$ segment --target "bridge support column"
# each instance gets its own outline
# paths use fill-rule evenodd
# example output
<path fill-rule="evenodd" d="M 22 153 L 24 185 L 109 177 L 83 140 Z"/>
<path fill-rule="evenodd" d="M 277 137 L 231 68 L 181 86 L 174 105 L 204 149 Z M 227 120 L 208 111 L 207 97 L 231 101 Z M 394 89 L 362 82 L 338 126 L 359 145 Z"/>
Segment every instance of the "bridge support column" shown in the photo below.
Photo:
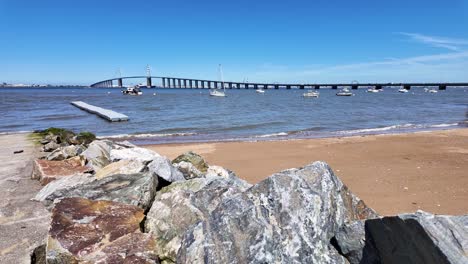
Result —
<path fill-rule="evenodd" d="M 264 87 L 265 90 L 269 89 L 268 88 L 268 84 L 265 84 Z"/>
<path fill-rule="evenodd" d="M 375 88 L 377 90 L 381 90 L 382 89 L 382 85 L 376 85 Z"/>
<path fill-rule="evenodd" d="M 291 86 L 290 85 L 286 85 L 286 89 L 291 89 Z"/>
<path fill-rule="evenodd" d="M 150 88 L 152 87 L 152 81 L 151 77 L 147 77 L 147 87 Z"/>
<path fill-rule="evenodd" d="M 165 78 L 162 78 L 162 88 L 165 88 L 166 84 Z"/>
<path fill-rule="evenodd" d="M 319 85 L 315 85 L 314 88 L 315 89 L 317 90 L 321 88 L 320 87 Z"/>
<path fill-rule="evenodd" d="M 185 79 L 183 80 L 184 86 L 183 88 L 187 88 L 187 80 Z"/>
<path fill-rule="evenodd" d="M 305 89 L 305 86 L 304 85 L 300 85 L 299 88 L 301 89 Z"/>
<path fill-rule="evenodd" d="M 118 87 L 123 87 L 123 82 L 122 78 L 119 78 L 118 81 Z"/>
<path fill-rule="evenodd" d="M 358 85 L 352 85 L 352 89 L 356 90 L 357 88 L 358 90 Z"/>
<path fill-rule="evenodd" d="M 447 86 L 448 85 L 442 84 L 444 85 L 439 85 L 438 89 L 441 90 L 446 90 Z"/>
<path fill-rule="evenodd" d="M 409 85 L 404 85 L 404 89 L 409 90 L 411 89 L 411 86 Z"/>
<path fill-rule="evenodd" d="M 177 79 L 177 87 L 175 88 L 181 88 L 181 79 Z"/>
<path fill-rule="evenodd" d="M 338 88 L 337 85 L 332 85 L 332 87 L 331 85 L 332 89 L 337 89 Z"/>

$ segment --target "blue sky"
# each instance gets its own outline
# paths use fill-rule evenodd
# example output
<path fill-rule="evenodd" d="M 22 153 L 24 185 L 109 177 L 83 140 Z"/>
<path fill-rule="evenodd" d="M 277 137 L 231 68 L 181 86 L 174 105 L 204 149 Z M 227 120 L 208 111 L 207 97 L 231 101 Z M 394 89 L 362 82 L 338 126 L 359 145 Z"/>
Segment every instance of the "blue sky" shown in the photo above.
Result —
<path fill-rule="evenodd" d="M 246 78 L 252 82 L 347 82 L 451 81 L 468 81 L 468 0 L 423 1 L 418 0 L 370 1 L 350 0 L 286 1 L 265 0 L 207 1 L 158 1 L 82 0 L 78 1 L 34 0 L 0 0 L 0 82 L 68 83 L 89 84 L 103 79 L 116 77 L 120 67 L 123 75 L 144 75 L 147 63 L 151 66 L 154 75 L 217 79 L 217 64 L 223 64 L 225 79 L 234 81 Z"/>

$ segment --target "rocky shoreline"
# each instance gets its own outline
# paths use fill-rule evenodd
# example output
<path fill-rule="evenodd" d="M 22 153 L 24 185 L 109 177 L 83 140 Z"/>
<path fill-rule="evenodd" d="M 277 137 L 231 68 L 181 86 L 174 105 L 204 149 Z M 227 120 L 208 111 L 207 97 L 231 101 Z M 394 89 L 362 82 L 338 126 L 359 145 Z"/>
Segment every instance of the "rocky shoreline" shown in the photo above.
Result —
<path fill-rule="evenodd" d="M 128 142 L 114 142 L 107 140 L 93 140 L 89 134 L 81 137 L 73 134 L 53 131 L 42 134 L 44 158 L 35 160 L 32 178 L 39 180 L 44 187 L 34 199 L 44 205 L 51 213 L 50 229 L 43 245 L 34 250 L 32 257 L 33 263 L 464 263 L 468 262 L 468 216 L 438 216 L 423 212 L 382 218 L 349 190 L 325 162 L 314 162 L 302 168 L 281 171 L 254 185 L 247 183 L 225 168 L 209 164 L 200 156 L 192 152 L 184 153 L 172 161 L 153 151 L 135 146 Z"/>

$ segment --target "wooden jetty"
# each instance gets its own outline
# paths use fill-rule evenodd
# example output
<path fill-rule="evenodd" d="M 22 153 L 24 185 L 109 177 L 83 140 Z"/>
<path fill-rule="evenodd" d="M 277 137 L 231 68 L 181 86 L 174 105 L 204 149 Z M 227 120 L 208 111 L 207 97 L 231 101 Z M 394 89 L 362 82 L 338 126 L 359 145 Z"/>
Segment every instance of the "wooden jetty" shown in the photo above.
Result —
<path fill-rule="evenodd" d="M 107 120 L 111 122 L 128 121 L 129 117 L 120 113 L 110 110 L 95 106 L 86 103 L 81 101 L 72 101 L 71 104 L 85 111 L 98 115 L 98 116 Z"/>

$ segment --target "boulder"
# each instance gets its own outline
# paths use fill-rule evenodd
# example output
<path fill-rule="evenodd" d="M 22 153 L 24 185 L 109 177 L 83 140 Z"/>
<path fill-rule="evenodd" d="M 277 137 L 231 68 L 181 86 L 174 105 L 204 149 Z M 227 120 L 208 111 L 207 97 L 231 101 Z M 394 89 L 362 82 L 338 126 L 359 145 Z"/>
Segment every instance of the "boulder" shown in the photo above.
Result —
<path fill-rule="evenodd" d="M 108 165 L 101 169 L 96 172 L 95 177 L 98 179 L 104 178 L 111 175 L 120 174 L 133 174 L 141 172 L 146 168 L 146 165 L 142 162 L 138 160 L 122 160 L 115 162 Z"/>
<path fill-rule="evenodd" d="M 184 234 L 177 258 L 177 263 L 191 263 L 200 261 L 226 263 L 346 263 L 347 261 L 334 247 L 330 241 L 342 225 L 356 220 L 376 217 L 377 214 L 351 193 L 333 173 L 329 167 L 324 162 L 316 162 L 300 169 L 290 169 L 273 175 L 243 192 L 221 201 L 211 213 L 208 218 L 195 225 Z"/>
<path fill-rule="evenodd" d="M 36 195 L 33 200 L 41 202 L 51 210 L 50 206 L 54 200 L 47 200 L 47 198 L 55 192 L 65 193 L 72 188 L 76 186 L 84 184 L 96 180 L 95 176 L 91 174 L 85 173 L 81 173 L 73 175 L 67 177 L 63 177 L 51 182 L 42 188 Z"/>
<path fill-rule="evenodd" d="M 51 152 L 59 148 L 60 148 L 61 145 L 53 141 L 48 142 L 50 143 L 45 144 L 42 148 L 43 151 L 46 152 Z"/>
<path fill-rule="evenodd" d="M 206 173 L 209 167 L 205 160 L 204 161 L 203 157 L 191 151 L 189 151 L 179 156 L 172 161 L 173 165 L 182 162 L 187 162 L 192 164 L 196 169 L 202 173 Z"/>
<path fill-rule="evenodd" d="M 93 200 L 105 200 L 118 202 L 140 207 L 145 210 L 149 209 L 154 197 L 158 183 L 158 178 L 148 173 L 137 173 L 135 174 L 118 174 L 110 176 L 97 180 L 63 189 L 58 189 L 43 199 L 43 203 L 49 206 L 54 202 L 58 201 L 67 197 L 81 197 Z"/>
<path fill-rule="evenodd" d="M 200 171 L 191 163 L 184 161 L 182 161 L 178 163 L 173 163 L 173 166 L 176 168 L 183 174 L 184 178 L 188 180 L 188 179 L 201 178 L 205 177 L 205 174 Z"/>
<path fill-rule="evenodd" d="M 83 166 L 83 162 L 80 157 L 76 157 L 65 160 L 59 161 L 54 161 L 35 159 L 33 169 L 32 179 L 38 179 L 43 186 L 57 179 L 64 177 L 68 177 L 77 174 L 89 172 L 90 171 L 89 167 Z"/>
<path fill-rule="evenodd" d="M 459 216 L 434 215 L 421 211 L 414 213 L 356 222 L 342 227 L 334 239 L 338 248 L 351 264 L 366 263 L 450 263 L 455 264 L 468 263 L 468 215 Z"/>
<path fill-rule="evenodd" d="M 159 154 L 151 150 L 143 148 L 135 147 L 133 148 L 122 148 L 112 149 L 110 152 L 110 159 L 113 163 L 114 162 L 122 160 L 136 160 L 147 163 L 152 161 L 153 159 L 157 157 L 161 157 Z"/>
<path fill-rule="evenodd" d="M 112 149 L 116 146 L 112 141 L 106 140 L 94 140 L 88 147 L 81 155 L 87 159 L 87 165 L 96 171 L 106 166 L 111 163 L 110 158 L 110 153 Z"/>
<path fill-rule="evenodd" d="M 441 215 L 435 215 L 421 211 L 417 211 L 416 213 L 399 215 L 399 217 L 405 221 L 412 219 L 417 221 L 422 227 L 434 243 L 448 259 L 450 263 L 455 264 L 468 263 L 468 215 L 455 216 Z"/>
<path fill-rule="evenodd" d="M 199 178 L 183 181 L 175 182 L 168 186 L 161 189 L 157 194 L 150 210 L 147 215 L 147 219 L 145 222 L 145 230 L 154 236 L 158 250 L 158 254 L 163 261 L 176 262 L 176 256 L 181 244 L 181 240 L 184 234 L 190 227 L 199 222 L 208 218 L 210 214 L 222 200 L 247 189 L 250 185 L 240 185 L 233 181 L 228 179 L 217 177 L 211 177 L 209 178 Z"/>
<path fill-rule="evenodd" d="M 153 237 L 149 234 L 141 233 L 130 233 L 119 238 L 111 242 L 90 254 L 83 257 L 82 260 L 87 263 L 149 263 L 159 263 L 159 259 L 157 255 L 156 244 Z"/>
<path fill-rule="evenodd" d="M 147 165 L 149 172 L 154 173 L 152 174 L 156 175 L 161 178 L 165 181 L 170 183 L 173 182 L 178 181 L 185 180 L 184 175 L 176 168 L 171 164 L 170 160 L 165 157 L 161 156 L 159 155 L 160 154 L 153 156 L 152 161 Z"/>
<path fill-rule="evenodd" d="M 84 146 L 78 145 L 71 145 L 69 146 L 61 147 L 55 150 L 49 154 L 46 158 L 48 160 L 63 160 L 71 158 L 79 155 L 85 151 L 86 150 Z"/>
<path fill-rule="evenodd" d="M 66 263 L 76 263 L 81 262 L 88 256 L 104 248 L 111 246 L 114 241 L 128 234 L 140 232 L 140 224 L 144 218 L 144 214 L 143 210 L 137 207 L 125 204 L 109 201 L 93 201 L 77 197 L 62 199 L 55 207 L 52 212 L 52 218 L 47 240 L 46 253 L 47 264 Z"/>

